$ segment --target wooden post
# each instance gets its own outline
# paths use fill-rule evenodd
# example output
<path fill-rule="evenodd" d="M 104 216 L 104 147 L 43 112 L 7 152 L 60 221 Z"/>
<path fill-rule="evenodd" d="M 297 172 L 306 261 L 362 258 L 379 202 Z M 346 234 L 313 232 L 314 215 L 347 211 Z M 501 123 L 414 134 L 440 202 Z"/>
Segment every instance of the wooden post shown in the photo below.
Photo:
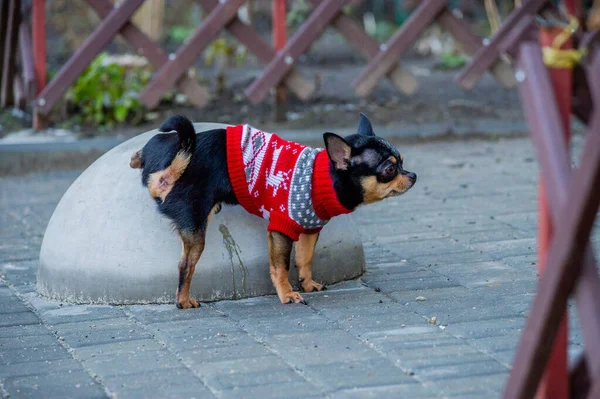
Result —
<path fill-rule="evenodd" d="M 286 0 L 272 0 L 272 15 L 273 35 L 273 44 L 275 51 L 279 51 L 284 48 L 287 40 L 286 11 Z M 287 89 L 283 83 L 279 83 L 275 89 L 274 114 L 274 118 L 276 122 L 283 122 L 287 120 L 287 104 L 288 100 L 287 95 Z"/>
<path fill-rule="evenodd" d="M 567 398 L 569 394 L 569 382 L 567 350 L 567 338 L 568 322 L 566 312 L 557 333 L 551 357 L 548 362 L 544 376 L 539 387 L 537 397 L 541 399 Z M 568 145 L 570 138 L 570 121 L 572 81 L 572 68 L 558 68 L 548 65 L 549 73 L 563 125 L 565 134 L 564 138 Z M 549 246 L 552 240 L 553 228 L 544 185 L 540 181 L 539 190 L 539 231 L 538 266 L 539 274 L 542 275 L 545 271 Z M 552 47 L 555 38 L 563 32 L 563 28 L 553 27 L 542 27 L 540 31 L 540 43 L 542 47 Z M 572 39 L 568 38 L 561 48 L 572 49 Z"/>
<path fill-rule="evenodd" d="M 0 107 L 6 107 L 14 105 L 14 84 L 16 73 L 18 45 L 19 28 L 21 21 L 21 0 L 8 0 L 8 18 L 6 26 L 6 36 L 3 50 L 3 65 L 1 66 L 2 82 L 0 93 Z"/>
<path fill-rule="evenodd" d="M 46 85 L 47 80 L 46 61 L 46 43 L 45 20 L 45 0 L 33 0 L 32 7 L 32 39 L 35 77 L 36 95 L 42 91 Z M 33 123 L 34 130 L 41 130 L 47 128 L 48 123 L 47 118 L 39 113 L 34 106 Z"/>

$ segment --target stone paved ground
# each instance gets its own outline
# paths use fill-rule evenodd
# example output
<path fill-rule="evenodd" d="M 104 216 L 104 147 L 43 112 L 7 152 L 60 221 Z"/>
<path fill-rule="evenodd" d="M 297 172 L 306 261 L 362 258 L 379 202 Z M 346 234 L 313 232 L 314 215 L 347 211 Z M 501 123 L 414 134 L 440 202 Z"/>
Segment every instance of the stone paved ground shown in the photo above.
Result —
<path fill-rule="evenodd" d="M 286 397 L 376 398 L 498 397 L 502 389 L 535 287 L 536 165 L 529 141 L 520 139 L 497 142 L 476 141 L 419 145 L 402 148 L 407 168 L 420 174 L 418 184 L 408 195 L 360 210 L 355 217 L 364 240 L 368 271 L 363 278 L 333 286 L 326 292 L 306 295 L 309 306 L 282 306 L 274 296 L 207 304 L 196 310 L 179 311 L 172 305 L 122 306 L 75 306 L 45 300 L 35 295 L 36 260 L 46 224 L 58 199 L 78 174 L 69 173 L 0 180 L 0 394 L 9 397 L 118 397 L 273 398 Z M 581 335 L 574 327 L 569 338 L 571 355 L 581 350 Z M 600 238 L 597 229 L 593 239 L 598 249 Z"/>

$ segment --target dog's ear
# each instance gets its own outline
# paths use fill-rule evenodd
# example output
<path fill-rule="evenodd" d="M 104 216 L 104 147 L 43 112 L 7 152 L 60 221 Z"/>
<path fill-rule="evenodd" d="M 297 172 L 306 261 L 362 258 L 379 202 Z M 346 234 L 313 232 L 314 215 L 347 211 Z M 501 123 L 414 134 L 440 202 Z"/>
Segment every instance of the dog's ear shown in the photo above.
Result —
<path fill-rule="evenodd" d="M 360 119 L 357 133 L 360 135 L 367 136 L 375 136 L 370 120 L 362 113 L 360 113 Z"/>
<path fill-rule="evenodd" d="M 140 168 L 142 167 L 141 156 L 141 149 L 140 151 L 134 152 L 131 157 L 130 162 L 130 167 L 135 169 L 136 168 Z"/>
<path fill-rule="evenodd" d="M 333 163 L 334 167 L 338 170 L 345 170 L 349 167 L 350 163 L 351 153 L 351 146 L 341 137 L 333 133 L 328 132 L 323 135 L 326 148 L 328 154 L 330 159 Z"/>

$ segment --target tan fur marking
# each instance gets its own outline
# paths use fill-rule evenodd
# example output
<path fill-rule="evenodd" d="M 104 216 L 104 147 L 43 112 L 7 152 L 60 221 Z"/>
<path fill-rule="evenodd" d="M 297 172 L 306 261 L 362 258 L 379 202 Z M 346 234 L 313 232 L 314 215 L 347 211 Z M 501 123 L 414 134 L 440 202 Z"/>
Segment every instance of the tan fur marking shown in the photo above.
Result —
<path fill-rule="evenodd" d="M 319 236 L 318 232 L 317 234 L 301 234 L 297 243 L 296 244 L 296 267 L 298 268 L 300 284 L 305 292 L 321 291 L 324 287 L 312 279 L 312 263 L 314 255 L 314 250 Z"/>
<path fill-rule="evenodd" d="M 393 180 L 387 183 L 382 183 L 378 182 L 376 176 L 368 176 L 361 179 L 361 184 L 363 188 L 363 204 L 369 204 L 382 200 L 390 196 L 401 194 L 405 192 L 412 187 L 412 182 L 406 175 L 398 174 Z"/>
<path fill-rule="evenodd" d="M 133 153 L 130 160 L 130 167 L 136 169 L 142 168 L 141 167 L 141 156 L 142 150 L 140 150 L 138 151 Z"/>
<path fill-rule="evenodd" d="M 190 155 L 178 151 L 170 166 L 163 170 L 150 174 L 148 182 L 148 191 L 153 198 L 160 198 L 163 202 L 172 189 L 175 183 L 181 176 L 190 162 Z"/>
<path fill-rule="evenodd" d="M 394 165 L 398 164 L 397 163 L 397 159 L 393 156 L 391 156 L 387 159 Z"/>
<path fill-rule="evenodd" d="M 207 227 L 210 222 L 211 222 L 213 215 L 214 215 L 220 212 L 222 207 L 221 203 L 217 203 L 219 204 L 214 205 L 211 210 L 207 218 Z"/>

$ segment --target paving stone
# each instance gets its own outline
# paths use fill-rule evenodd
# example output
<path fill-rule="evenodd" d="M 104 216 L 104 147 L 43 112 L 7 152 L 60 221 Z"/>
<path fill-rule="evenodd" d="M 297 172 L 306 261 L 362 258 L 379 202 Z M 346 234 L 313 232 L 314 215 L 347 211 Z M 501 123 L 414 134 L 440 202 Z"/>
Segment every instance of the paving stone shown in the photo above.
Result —
<path fill-rule="evenodd" d="M 370 337 L 399 334 L 410 331 L 414 327 L 427 331 L 436 326 L 429 326 L 426 319 L 422 316 L 414 314 L 408 314 L 404 312 L 393 317 L 388 314 L 374 315 L 352 316 L 337 321 L 338 325 L 343 329 L 363 337 Z"/>
<path fill-rule="evenodd" d="M 32 324 L 28 325 L 16 325 L 5 327 L 0 327 L 0 338 L 6 338 L 28 336 L 45 335 L 49 333 L 49 331 L 47 327 L 41 324 Z"/>
<path fill-rule="evenodd" d="M 481 251 L 467 251 L 469 252 L 464 252 L 444 254 L 427 255 L 414 257 L 412 260 L 422 265 L 430 265 L 434 266 L 436 265 L 453 264 L 473 262 L 482 262 L 495 260 L 492 256 Z"/>
<path fill-rule="evenodd" d="M 252 344 L 256 341 L 245 332 L 228 322 L 227 326 L 219 328 L 202 329 L 198 330 L 190 327 L 181 329 L 176 327 L 171 329 L 157 329 L 153 331 L 157 338 L 167 343 L 169 346 L 177 351 L 190 351 L 198 349 L 210 348 L 227 347 L 234 345 Z"/>
<path fill-rule="evenodd" d="M 368 281 L 368 279 L 372 279 L 382 275 L 389 275 L 393 276 L 397 274 L 403 274 L 427 269 L 422 265 L 412 261 L 404 259 L 395 259 L 392 261 L 382 262 L 380 261 L 376 263 L 368 263 L 367 272 L 361 277 L 362 281 Z"/>
<path fill-rule="evenodd" d="M 404 305 L 406 304 L 389 301 L 389 298 L 385 297 L 386 301 L 381 303 L 377 302 L 373 303 L 367 302 L 362 305 L 341 306 L 329 307 L 324 306 L 319 310 L 319 314 L 332 321 L 339 323 L 353 324 L 353 322 L 359 322 L 364 319 L 371 320 L 376 317 L 380 322 L 387 318 L 393 321 L 401 321 L 405 324 L 418 324 L 424 321 L 423 317 L 416 314 Z"/>
<path fill-rule="evenodd" d="M 48 310 L 41 313 L 42 318 L 49 324 L 54 325 L 69 323 L 79 323 L 124 317 L 124 315 L 121 309 L 113 306 L 73 305 L 68 305 Z"/>
<path fill-rule="evenodd" d="M 430 367 L 419 368 L 415 373 L 418 378 L 423 381 L 438 381 L 447 379 L 468 378 L 473 376 L 508 373 L 508 369 L 504 365 L 493 359 L 485 359 L 481 361 L 444 365 L 443 366 L 437 365 Z"/>
<path fill-rule="evenodd" d="M 358 361 L 375 358 L 379 356 L 376 352 L 369 348 L 346 332 L 338 330 L 332 333 L 325 332 L 303 333 L 280 335 L 275 335 L 270 337 L 267 343 L 269 347 L 273 350 L 288 363 L 300 368 L 315 364 L 328 364 L 337 362 Z"/>
<path fill-rule="evenodd" d="M 214 396 L 201 380 L 194 375 L 191 371 L 185 368 L 172 369 L 116 376 L 103 379 L 110 391 L 117 394 L 118 397 L 127 398 L 161 398 L 171 398 L 175 399 L 186 398 L 213 398 Z"/>
<path fill-rule="evenodd" d="M 410 232 L 406 232 L 406 227 L 400 224 L 393 223 L 395 224 L 380 224 L 377 228 L 378 234 L 374 241 L 379 245 L 394 243 L 401 243 L 417 241 L 442 239 L 446 239 L 451 235 L 446 233 L 435 231 L 428 227 L 424 226 L 411 226 Z"/>
<path fill-rule="evenodd" d="M 23 313 L 31 311 L 17 296 L 9 295 L 0 295 L 0 317 L 2 317 L 6 314 L 13 313 Z"/>
<path fill-rule="evenodd" d="M 523 317 L 511 317 L 507 318 L 501 318 L 489 320 L 482 320 L 459 323 L 452 323 L 447 326 L 447 331 L 452 334 L 465 339 L 474 339 L 498 336 L 502 336 L 514 330 L 520 330 L 524 327 L 525 321 Z"/>
<path fill-rule="evenodd" d="M 518 343 L 521 335 L 521 331 L 517 330 L 506 331 L 502 336 L 489 337 L 469 340 L 469 344 L 478 349 L 479 350 L 492 354 L 504 351 L 516 349 Z"/>
<path fill-rule="evenodd" d="M 508 366 L 512 364 L 514 359 L 516 348 L 515 346 L 515 348 L 504 351 L 495 352 L 493 355 L 498 361 Z"/>
<path fill-rule="evenodd" d="M 20 363 L 22 363 L 61 359 L 72 357 L 67 353 L 66 349 L 57 342 L 54 344 L 45 346 L 24 348 L 4 350 L 0 351 L 0 365 L 14 365 Z"/>
<path fill-rule="evenodd" d="M 362 287 L 358 288 L 341 290 L 328 290 L 314 295 L 310 297 L 309 308 L 322 309 L 344 308 L 350 306 L 354 306 L 368 304 L 378 304 L 380 300 L 386 303 L 391 302 L 390 299 L 377 292 L 373 288 Z"/>
<path fill-rule="evenodd" d="M 39 319 L 34 313 L 28 310 L 22 312 L 16 313 L 12 313 L 2 314 L 0 318 L 0 327 L 22 326 L 29 325 L 35 325 L 40 323 Z"/>
<path fill-rule="evenodd" d="M 234 344 L 227 346 L 222 346 L 205 348 L 183 351 L 179 354 L 186 359 L 194 363 L 206 363 L 250 358 L 267 356 L 271 356 L 273 353 L 268 349 L 266 345 L 255 342 L 249 342 L 251 343 L 238 344 Z"/>
<path fill-rule="evenodd" d="M 461 285 L 468 288 L 482 287 L 513 282 L 517 280 L 532 278 L 532 277 L 519 273 L 513 268 L 502 262 L 497 261 L 495 262 L 480 262 L 452 264 L 437 264 L 431 267 L 431 270 L 448 277 L 457 282 Z"/>
<path fill-rule="evenodd" d="M 484 361 L 492 361 L 492 357 L 476 350 L 470 346 L 463 343 L 455 344 L 457 345 L 423 348 L 385 350 L 389 357 L 405 367 L 412 369 L 417 373 L 420 369 L 445 366 Z"/>
<path fill-rule="evenodd" d="M 99 355 L 91 355 L 82 359 L 87 367 L 103 378 L 111 376 L 132 374 L 181 367 L 182 365 L 174 355 L 166 350 L 161 350 L 151 351 L 147 351 L 114 353 Z M 114 366 L 119 364 L 119 368 Z"/>
<path fill-rule="evenodd" d="M 451 215 L 438 216 L 436 215 L 414 215 L 417 222 L 423 225 L 431 226 L 437 230 L 447 233 L 454 231 L 469 232 L 481 231 L 502 230 L 507 228 L 506 224 L 499 221 L 490 219 L 489 216 L 480 215 L 470 212 L 463 214 L 455 213 Z"/>
<path fill-rule="evenodd" d="M 476 395 L 483 395 L 480 397 L 495 397 L 499 396 L 503 389 L 507 377 L 507 373 L 501 373 L 492 375 L 478 376 L 471 376 L 467 378 L 460 378 L 445 380 L 439 380 L 435 382 L 424 384 L 437 392 L 440 392 L 449 397 L 462 397 L 467 394 Z"/>
<path fill-rule="evenodd" d="M 469 244 L 469 247 L 476 251 L 481 251 L 497 259 L 501 259 L 510 256 L 518 256 L 536 253 L 537 249 L 536 238 L 522 238 L 520 239 L 515 239 L 498 241 L 477 243 Z"/>
<path fill-rule="evenodd" d="M 400 269 L 395 269 L 382 271 L 373 270 L 361 278 L 369 287 L 376 287 L 378 282 L 383 281 L 387 281 L 401 279 L 414 279 L 418 278 L 423 279 L 431 279 L 440 277 L 439 275 L 429 270 L 430 268 L 412 263 L 410 269 L 406 268 L 404 270 Z"/>
<path fill-rule="evenodd" d="M 315 365 L 303 368 L 303 375 L 317 386 L 324 387 L 326 391 L 331 392 L 342 389 L 372 386 L 404 384 L 416 384 L 415 380 L 406 374 L 387 359 L 371 359 L 366 361 L 336 363 L 324 365 Z"/>
<path fill-rule="evenodd" d="M 311 385 L 290 367 L 290 366 L 277 356 L 271 354 L 266 356 L 228 360 L 204 363 L 195 363 L 188 365 L 196 374 L 200 375 L 203 381 L 212 389 L 222 390 L 225 389 L 232 389 L 236 387 L 261 386 L 271 385 L 274 386 L 283 386 L 293 384 L 304 384 L 305 389 L 310 389 Z"/>
<path fill-rule="evenodd" d="M 100 344 L 96 345 L 79 347 L 75 350 L 78 356 L 82 358 L 87 358 L 96 356 L 113 354 L 134 353 L 145 351 L 157 351 L 165 348 L 164 346 L 155 339 L 139 339 L 141 340 L 123 341 L 113 342 L 105 344 Z"/>
<path fill-rule="evenodd" d="M 0 352 L 4 350 L 17 349 L 37 348 L 45 346 L 51 346 L 55 345 L 59 342 L 56 336 L 55 336 L 48 330 L 46 330 L 46 334 L 33 336 L 27 336 L 29 335 L 21 336 L 4 338 L 0 338 Z"/>
<path fill-rule="evenodd" d="M 338 399 L 366 399 L 370 398 L 377 399 L 394 399 L 408 397 L 416 399 L 433 398 L 441 397 L 436 394 L 431 390 L 419 384 L 404 384 L 400 385 L 390 385 L 375 387 L 354 388 L 345 390 L 338 391 L 330 395 L 331 398 Z"/>
<path fill-rule="evenodd" d="M 223 316 L 214 307 L 204 304 L 202 304 L 200 308 L 181 310 L 176 308 L 175 304 L 168 304 L 164 305 L 139 305 L 125 307 L 139 321 L 146 324 L 161 323 L 176 323 L 180 321 L 204 319 L 211 317 L 218 317 Z"/>
<path fill-rule="evenodd" d="M 305 314 L 297 316 L 289 315 L 275 317 L 249 318 L 239 322 L 240 327 L 252 334 L 263 336 L 278 334 L 292 333 L 313 332 L 317 331 L 332 330 L 336 328 L 333 324 L 326 319 L 316 314 Z"/>
<path fill-rule="evenodd" d="M 514 308 L 505 298 L 500 298 L 494 301 L 493 296 L 483 292 L 475 292 L 465 289 L 456 291 L 453 296 L 437 296 L 435 292 L 423 293 L 427 296 L 425 301 L 416 301 L 415 298 L 420 296 L 414 296 L 406 301 L 406 310 L 415 312 L 429 318 L 436 317 L 438 325 L 446 325 L 476 320 L 487 320 L 510 317 L 517 317 L 521 315 Z"/>
<path fill-rule="evenodd" d="M 58 335 L 64 339 L 71 348 L 102 344 L 121 341 L 129 341 L 147 338 L 151 338 L 150 334 L 142 329 L 144 328 L 128 318 L 120 318 L 118 319 L 111 319 L 74 323 L 60 324 L 55 326 Z"/>
<path fill-rule="evenodd" d="M 537 227 L 537 214 L 535 210 L 534 211 L 518 213 L 514 213 L 503 215 L 497 215 L 496 219 L 513 227 L 517 229 L 528 230 Z"/>
<path fill-rule="evenodd" d="M 399 277 L 396 279 L 390 279 L 382 281 L 369 283 L 369 287 L 377 287 L 383 292 L 387 293 L 401 291 L 427 290 L 445 287 L 458 287 L 458 284 L 447 277 L 432 273 L 422 277 L 404 278 Z"/>
<path fill-rule="evenodd" d="M 450 346 L 454 346 L 464 344 L 461 340 L 449 334 L 441 332 L 442 330 L 434 326 L 408 326 L 398 331 L 373 333 L 368 333 L 364 335 L 365 340 L 368 340 L 369 344 L 387 353 L 392 350 L 422 349 L 424 354 L 429 349 Z"/>
<path fill-rule="evenodd" d="M 308 307 L 298 304 L 282 304 L 276 296 L 252 298 L 242 301 L 224 301 L 216 303 L 215 307 L 220 310 L 227 313 L 230 317 L 236 320 L 243 320 L 250 317 L 277 317 L 285 315 L 289 315 L 299 317 L 312 314 L 312 310 Z"/>
<path fill-rule="evenodd" d="M 79 371 L 83 370 L 82 365 L 72 357 L 53 360 L 33 361 L 18 364 L 0 365 L 0 380 L 12 377 L 21 377 L 37 375 Z"/>
<path fill-rule="evenodd" d="M 455 231 L 450 234 L 452 239 L 457 241 L 460 244 L 465 245 L 498 241 L 505 240 L 511 240 L 531 238 L 531 234 L 514 228 L 508 228 L 499 230 L 483 231 L 470 232 L 464 233 L 460 231 Z"/>
<path fill-rule="evenodd" d="M 411 259 L 418 256 L 429 255 L 443 253 L 447 254 L 450 253 L 465 252 L 469 250 L 466 247 L 457 243 L 449 238 L 442 238 L 442 239 L 411 241 L 408 242 L 400 240 L 389 243 L 378 243 L 382 248 L 387 249 L 396 254 L 406 259 Z"/>
<path fill-rule="evenodd" d="M 66 372 L 58 373 L 8 378 L 3 381 L 4 388 L 12 397 L 19 398 L 37 398 L 41 397 L 52 398 L 84 398 L 88 399 L 97 398 L 106 398 L 107 396 L 103 388 L 96 383 L 88 374 L 82 371 Z"/>
<path fill-rule="evenodd" d="M 237 399 L 242 398 L 249 399 L 253 398 L 270 399 L 278 399 L 283 397 L 288 398 L 307 398 L 322 397 L 321 395 L 315 396 L 321 392 L 317 389 L 312 387 L 304 381 L 295 381 L 288 383 L 279 383 L 266 385 L 235 388 L 219 392 L 219 397 L 225 399 Z"/>
<path fill-rule="evenodd" d="M 288 385 L 295 384 L 299 385 L 303 384 L 308 387 L 310 386 L 303 377 L 293 370 L 287 367 L 280 370 L 276 370 L 249 372 L 228 372 L 205 376 L 204 377 L 207 382 L 213 389 L 224 390 L 230 390 L 244 388 L 254 388 L 258 386 L 273 385 Z"/>
<path fill-rule="evenodd" d="M 510 266 L 522 271 L 527 271 L 528 275 L 535 276 L 536 274 L 537 254 L 527 254 L 529 255 L 512 256 L 508 256 L 501 259 L 500 261 Z"/>
<path fill-rule="evenodd" d="M 31 260 L 37 259 L 39 255 L 39 247 L 37 246 L 22 245 L 16 248 L 12 247 L 0 248 L 0 262 L 13 262 Z"/>

